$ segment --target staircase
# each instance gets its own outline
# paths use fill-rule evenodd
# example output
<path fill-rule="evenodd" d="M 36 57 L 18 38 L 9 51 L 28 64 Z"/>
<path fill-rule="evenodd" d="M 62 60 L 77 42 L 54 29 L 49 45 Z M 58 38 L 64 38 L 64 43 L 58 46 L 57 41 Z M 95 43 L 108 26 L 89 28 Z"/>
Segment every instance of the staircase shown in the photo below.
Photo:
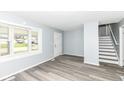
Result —
<path fill-rule="evenodd" d="M 99 39 L 99 62 L 109 63 L 118 64 L 118 59 L 115 48 L 114 49 L 113 41 L 112 41 L 110 36 L 108 35 L 106 36 L 100 36 Z"/>

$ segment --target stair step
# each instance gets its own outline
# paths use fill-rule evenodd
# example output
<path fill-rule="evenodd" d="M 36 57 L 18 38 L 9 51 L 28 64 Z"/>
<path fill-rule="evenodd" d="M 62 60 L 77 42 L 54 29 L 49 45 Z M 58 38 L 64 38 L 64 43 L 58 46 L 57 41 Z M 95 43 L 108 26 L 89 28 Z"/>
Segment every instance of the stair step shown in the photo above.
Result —
<path fill-rule="evenodd" d="M 99 54 L 99 56 L 107 56 L 116 57 L 116 54 L 112 55 L 103 54 Z"/>
<path fill-rule="evenodd" d="M 99 48 L 110 48 L 114 49 L 114 47 L 112 46 L 99 46 Z"/>
<path fill-rule="evenodd" d="M 99 37 L 99 39 L 112 39 L 109 37 Z"/>
<path fill-rule="evenodd" d="M 105 55 L 112 56 L 116 56 L 116 53 L 112 53 L 106 52 L 99 52 L 99 55 Z"/>
<path fill-rule="evenodd" d="M 107 40 L 99 39 L 99 41 L 104 42 L 112 42 L 112 40 Z"/>
<path fill-rule="evenodd" d="M 109 45 L 105 44 L 107 45 L 103 44 L 99 44 L 99 46 L 112 46 L 114 45 Z"/>
<path fill-rule="evenodd" d="M 113 41 L 110 39 L 104 39 L 106 38 L 103 39 L 99 38 L 99 41 Z"/>
<path fill-rule="evenodd" d="M 110 38 L 110 36 L 101 36 L 98 38 Z"/>
<path fill-rule="evenodd" d="M 111 40 L 111 38 L 99 38 L 99 40 Z"/>
<path fill-rule="evenodd" d="M 106 40 L 111 41 L 111 38 L 99 38 L 99 40 L 103 40 L 108 41 Z"/>
<path fill-rule="evenodd" d="M 115 52 L 115 50 L 113 49 L 99 49 L 99 51 L 103 51 L 110 52 Z"/>
<path fill-rule="evenodd" d="M 105 40 L 101 39 L 98 41 L 105 42 L 112 42 L 112 40 Z"/>
<path fill-rule="evenodd" d="M 99 39 L 99 41 L 113 41 L 110 39 Z"/>
<path fill-rule="evenodd" d="M 111 42 L 111 38 L 99 38 L 99 40 L 110 40 Z"/>
<path fill-rule="evenodd" d="M 112 60 L 103 59 L 99 59 L 99 62 L 110 63 L 114 64 L 118 64 L 118 61 Z"/>
<path fill-rule="evenodd" d="M 111 41 L 103 41 L 99 40 L 99 43 L 114 43 Z"/>
<path fill-rule="evenodd" d="M 113 46 L 113 44 L 111 43 L 99 43 L 100 46 L 104 46 L 102 45 L 109 46 Z"/>
<path fill-rule="evenodd" d="M 111 38 L 99 38 L 99 40 L 111 40 Z"/>
<path fill-rule="evenodd" d="M 99 49 L 99 52 L 103 52 L 110 53 L 115 53 L 115 51 L 100 51 Z"/>
<path fill-rule="evenodd" d="M 102 44 L 106 45 L 107 44 L 111 44 L 112 45 L 114 43 L 110 42 L 99 42 L 100 46 Z"/>
<path fill-rule="evenodd" d="M 113 48 L 98 48 L 101 50 L 102 49 L 113 50 L 115 49 Z"/>
<path fill-rule="evenodd" d="M 113 43 L 110 37 L 111 36 L 102 36 L 104 37 L 99 37 L 99 62 L 107 63 L 118 64 L 118 59 L 116 55 L 116 52 L 114 48 Z"/>
<path fill-rule="evenodd" d="M 99 57 L 99 59 L 101 59 L 113 61 L 118 61 L 118 59 L 114 59 L 106 58 Z"/>
<path fill-rule="evenodd" d="M 112 46 L 99 46 L 99 49 L 114 49 L 114 47 Z"/>
<path fill-rule="evenodd" d="M 103 59 L 114 60 L 118 60 L 116 56 L 111 56 L 99 55 L 99 58 Z"/>

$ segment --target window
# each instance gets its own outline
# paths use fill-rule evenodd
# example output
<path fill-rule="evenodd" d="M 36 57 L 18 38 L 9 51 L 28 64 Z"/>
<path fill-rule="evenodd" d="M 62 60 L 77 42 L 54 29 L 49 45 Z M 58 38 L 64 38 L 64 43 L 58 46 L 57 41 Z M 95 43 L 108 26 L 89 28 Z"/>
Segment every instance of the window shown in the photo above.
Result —
<path fill-rule="evenodd" d="M 23 29 L 16 29 L 18 28 L 14 29 L 14 52 L 17 53 L 28 51 L 28 31 L 27 31 Z"/>
<path fill-rule="evenodd" d="M 33 32 L 32 30 L 31 34 L 31 38 L 32 42 L 31 40 L 31 47 L 32 45 L 31 49 L 34 50 L 38 50 L 38 32 Z"/>
<path fill-rule="evenodd" d="M 9 29 L 6 27 L 0 26 L 0 56 L 8 55 L 9 53 Z"/>
<path fill-rule="evenodd" d="M 40 53 L 41 53 L 41 42 L 39 38 L 39 35 L 41 38 L 41 29 L 37 28 L 32 28 L 15 26 L 11 25 L 3 24 L 0 23 L 0 59 L 1 61 L 3 57 L 3 61 L 7 59 L 8 61 L 9 57 L 8 59 L 9 56 L 11 60 L 11 58 L 13 59 L 14 57 L 17 58 L 21 56 L 26 56 L 35 54 Z M 7 58 L 4 57 L 8 56 L 7 57 Z"/>

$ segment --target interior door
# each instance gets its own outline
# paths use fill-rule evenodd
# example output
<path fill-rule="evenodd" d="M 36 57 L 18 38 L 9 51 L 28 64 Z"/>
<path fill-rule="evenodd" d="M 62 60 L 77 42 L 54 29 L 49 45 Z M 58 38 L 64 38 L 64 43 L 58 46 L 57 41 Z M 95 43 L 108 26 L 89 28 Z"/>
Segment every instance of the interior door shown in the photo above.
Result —
<path fill-rule="evenodd" d="M 60 55 L 62 55 L 62 34 L 58 32 L 54 32 L 54 57 L 56 57 Z"/>

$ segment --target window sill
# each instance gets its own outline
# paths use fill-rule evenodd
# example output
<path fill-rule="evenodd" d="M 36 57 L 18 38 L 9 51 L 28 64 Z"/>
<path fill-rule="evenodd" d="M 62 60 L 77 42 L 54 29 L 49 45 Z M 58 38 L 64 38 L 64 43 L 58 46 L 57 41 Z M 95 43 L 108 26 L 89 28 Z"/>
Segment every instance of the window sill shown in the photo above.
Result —
<path fill-rule="evenodd" d="M 22 53 L 21 53 L 14 55 L 9 55 L 1 57 L 0 58 L 0 63 L 1 63 L 14 60 L 18 59 L 23 58 L 29 57 L 33 55 L 37 55 L 43 53 L 40 51 L 33 51 L 35 52 Z"/>

